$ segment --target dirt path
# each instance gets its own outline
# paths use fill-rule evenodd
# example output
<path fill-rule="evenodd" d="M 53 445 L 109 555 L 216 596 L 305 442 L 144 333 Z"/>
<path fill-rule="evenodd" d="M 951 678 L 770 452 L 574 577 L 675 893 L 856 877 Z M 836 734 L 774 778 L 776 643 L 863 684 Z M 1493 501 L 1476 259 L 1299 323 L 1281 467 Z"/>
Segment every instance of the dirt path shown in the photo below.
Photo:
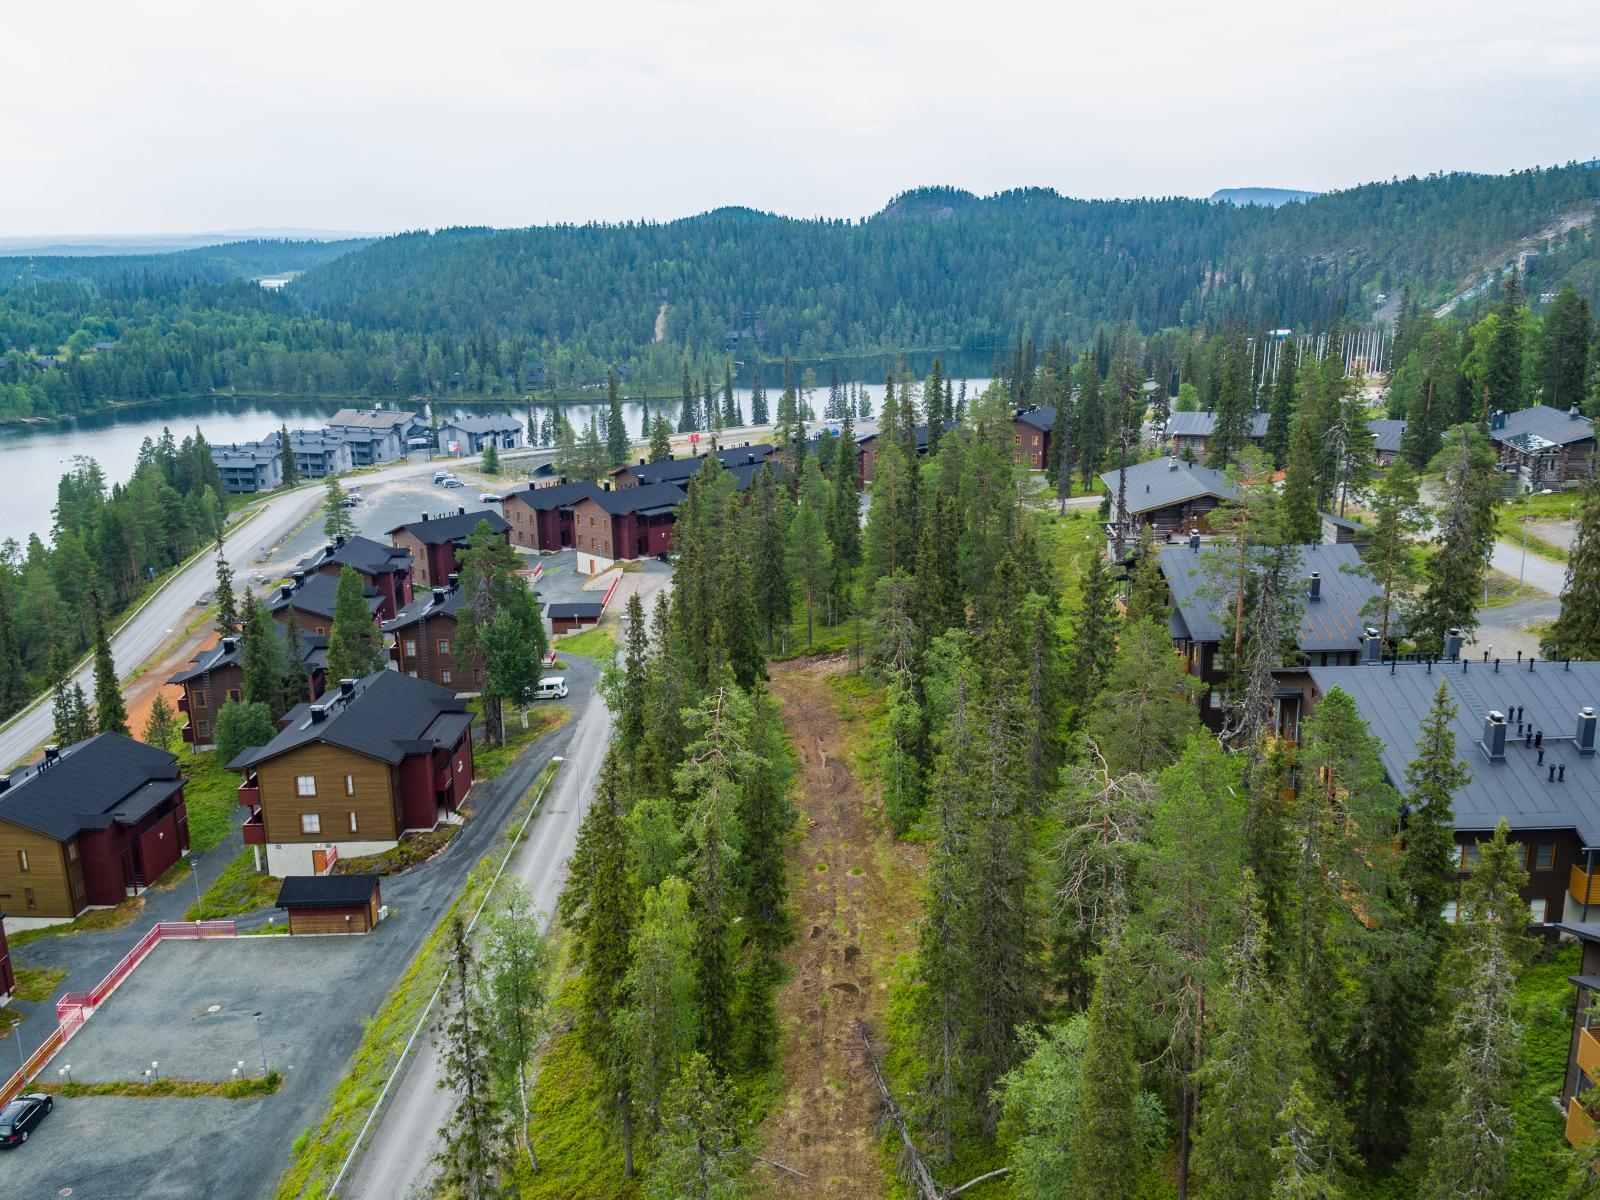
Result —
<path fill-rule="evenodd" d="M 661 302 L 654 323 L 653 341 L 658 344 L 665 341 L 667 326 L 667 315 L 669 308 L 668 302 Z"/>
<path fill-rule="evenodd" d="M 784 957 L 790 974 L 777 1000 L 784 1033 L 781 1062 L 787 1086 L 783 1104 L 763 1123 L 761 1154 L 807 1174 L 802 1180 L 758 1165 L 763 1195 L 879 1199 L 888 1189 L 876 1143 L 877 1098 L 855 1048 L 850 1022 L 861 1016 L 881 1030 L 888 997 L 887 969 L 899 954 L 911 951 L 915 939 L 917 852 L 890 839 L 877 797 L 866 795 L 844 756 L 849 739 L 865 737 L 864 721 L 842 718 L 826 677 L 844 664 L 800 662 L 774 665 L 771 691 L 782 703 L 783 718 L 799 762 L 796 796 L 804 836 L 790 853 L 789 865 L 797 938 Z"/>

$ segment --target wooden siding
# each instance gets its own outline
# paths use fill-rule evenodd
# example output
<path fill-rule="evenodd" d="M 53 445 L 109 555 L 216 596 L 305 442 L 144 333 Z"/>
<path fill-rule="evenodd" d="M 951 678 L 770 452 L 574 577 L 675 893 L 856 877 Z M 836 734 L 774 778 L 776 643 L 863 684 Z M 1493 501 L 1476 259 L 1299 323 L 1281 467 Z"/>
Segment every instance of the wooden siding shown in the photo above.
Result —
<path fill-rule="evenodd" d="M 81 864 L 70 864 L 78 885 L 76 897 L 69 881 L 69 864 L 65 845 L 48 836 L 5 821 L 0 821 L 0 908 L 12 917 L 72 917 L 87 903 L 82 882 Z M 26 852 L 29 870 L 22 872 L 19 851 Z M 30 908 L 26 898 L 27 889 L 32 889 L 35 903 Z"/>
<path fill-rule="evenodd" d="M 263 763 L 258 769 L 265 843 L 272 844 L 394 840 L 398 833 L 398 802 L 393 770 L 388 764 L 327 743 L 318 742 L 301 747 Z M 317 796 L 304 798 L 297 794 L 297 776 L 310 774 L 316 778 Z M 319 814 L 320 832 L 302 833 L 301 814 Z M 346 795 L 345 775 L 353 776 L 354 795 Z M 349 812 L 357 813 L 357 830 L 350 830 Z"/>
<path fill-rule="evenodd" d="M 378 897 L 376 891 L 370 904 L 339 907 L 315 908 L 297 908 L 288 910 L 288 921 L 291 934 L 344 934 L 369 932 L 377 922 Z"/>

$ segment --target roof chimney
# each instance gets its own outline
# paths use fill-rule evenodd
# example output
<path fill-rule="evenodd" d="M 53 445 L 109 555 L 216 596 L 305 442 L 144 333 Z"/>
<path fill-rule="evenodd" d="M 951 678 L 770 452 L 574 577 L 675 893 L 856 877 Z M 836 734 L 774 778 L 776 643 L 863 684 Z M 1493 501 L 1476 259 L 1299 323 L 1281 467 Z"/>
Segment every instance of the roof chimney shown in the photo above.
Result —
<path fill-rule="evenodd" d="M 438 604 L 443 603 L 447 595 L 448 589 L 441 587 L 434 587 L 432 590 L 433 603 Z"/>
<path fill-rule="evenodd" d="M 1491 710 L 1485 719 L 1480 746 L 1490 763 L 1504 763 L 1506 758 L 1505 752 L 1507 731 L 1506 715 L 1497 710 Z"/>
<path fill-rule="evenodd" d="M 338 547 L 338 542 L 330 542 L 325 545 L 324 554 L 331 557 L 336 551 Z"/>
<path fill-rule="evenodd" d="M 296 589 L 300 588 L 305 582 L 306 574 L 304 571 L 297 570 L 292 573 L 293 587 Z"/>
<path fill-rule="evenodd" d="M 1364 663 L 1377 664 L 1381 662 L 1383 644 L 1377 628 L 1369 626 L 1365 628 L 1364 647 Z"/>
<path fill-rule="evenodd" d="M 432 519 L 427 511 L 423 511 L 421 519 L 424 523 Z"/>
<path fill-rule="evenodd" d="M 1459 660 L 1462 642 L 1462 630 L 1457 627 L 1450 627 L 1444 640 L 1443 655 L 1445 661 L 1454 662 Z"/>
<path fill-rule="evenodd" d="M 1176 471 L 1179 466 L 1179 461 L 1177 457 L 1173 456 L 1169 456 L 1168 463 L 1168 467 L 1169 471 Z"/>
<path fill-rule="evenodd" d="M 353 678 L 341 678 L 339 682 L 340 693 L 341 697 L 347 699 L 354 694 L 356 680 Z"/>
<path fill-rule="evenodd" d="M 449 587 L 453 589 L 459 585 L 460 577 L 458 572 L 450 572 L 447 577 Z"/>
<path fill-rule="evenodd" d="M 44 748 L 44 764 L 52 764 L 59 760 L 60 756 L 60 747 L 56 744 L 47 744 Z"/>
<path fill-rule="evenodd" d="M 221 639 L 221 645 L 225 654 L 230 654 L 234 652 L 238 645 L 238 639 L 230 636 Z"/>
<path fill-rule="evenodd" d="M 285 584 L 281 586 L 280 591 L 281 597 L 287 599 L 292 595 L 294 588 L 292 584 Z"/>
<path fill-rule="evenodd" d="M 1595 710 L 1592 706 L 1584 706 L 1579 713 L 1575 738 L 1576 749 L 1579 756 L 1594 756 L 1596 749 L 1596 730 L 1597 720 Z"/>
<path fill-rule="evenodd" d="M 11 784 L 11 776 L 8 774 L 0 774 L 0 794 L 8 790 Z"/>
<path fill-rule="evenodd" d="M 1319 571 L 1311 571 L 1308 578 L 1308 597 L 1310 601 L 1318 602 L 1322 599 L 1321 591 L 1322 579 Z"/>
<path fill-rule="evenodd" d="M 457 515 L 465 515 L 467 511 L 464 506 L 458 507 L 458 511 Z"/>
<path fill-rule="evenodd" d="M 322 704 L 312 705 L 310 712 L 310 719 L 312 723 L 321 723 L 325 721 L 328 715 L 326 707 Z"/>

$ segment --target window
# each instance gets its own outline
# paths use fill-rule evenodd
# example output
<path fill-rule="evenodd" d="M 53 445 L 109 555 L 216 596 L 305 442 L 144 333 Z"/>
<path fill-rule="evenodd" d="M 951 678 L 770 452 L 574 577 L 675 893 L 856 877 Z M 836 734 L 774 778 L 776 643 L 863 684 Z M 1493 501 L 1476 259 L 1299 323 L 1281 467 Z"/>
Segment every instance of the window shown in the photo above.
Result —
<path fill-rule="evenodd" d="M 1443 909 L 1442 916 L 1446 923 L 1455 924 L 1458 919 L 1458 901 L 1454 900 L 1446 901 Z"/>
<path fill-rule="evenodd" d="M 449 670 L 441 670 L 441 683 L 448 684 L 452 682 L 452 672 Z"/>
<path fill-rule="evenodd" d="M 207 707 L 207 693 L 202 690 L 197 690 L 194 694 L 194 707 L 197 709 L 203 709 Z"/>
<path fill-rule="evenodd" d="M 358 832 L 358 821 L 356 811 L 352 810 L 348 813 L 349 819 L 349 828 L 351 833 Z"/>
<path fill-rule="evenodd" d="M 1480 850 L 1478 842 L 1470 842 L 1463 845 L 1461 863 L 1461 870 L 1469 871 L 1475 868 L 1480 858 Z"/>
<path fill-rule="evenodd" d="M 26 850 L 19 849 L 17 852 L 19 864 L 19 869 L 23 872 L 29 872 L 30 868 L 28 854 Z"/>
<path fill-rule="evenodd" d="M 448 639 L 438 639 L 438 650 L 440 655 L 448 655 L 450 652 L 450 643 Z"/>
<path fill-rule="evenodd" d="M 67 844 L 67 857 L 69 862 L 77 862 L 79 855 L 76 841 L 72 841 Z"/>
<path fill-rule="evenodd" d="M 1544 924 L 1547 920 L 1548 899 L 1540 897 L 1532 899 L 1529 903 L 1531 912 L 1532 924 Z"/>
<path fill-rule="evenodd" d="M 237 704 L 242 701 L 242 692 L 238 689 L 228 689 L 227 694 L 227 699 Z"/>
<path fill-rule="evenodd" d="M 209 723 L 202 721 L 197 724 L 198 735 L 203 738 L 209 735 Z"/>
<path fill-rule="evenodd" d="M 345 779 L 345 794 L 348 796 L 354 796 L 354 782 L 352 774 L 346 774 Z"/>
<path fill-rule="evenodd" d="M 1530 847 L 1531 869 L 1544 871 L 1554 869 L 1554 844 L 1546 843 Z"/>
<path fill-rule="evenodd" d="M 31 910 L 36 909 L 36 902 L 34 889 L 30 888 L 24 889 L 26 909 Z"/>
<path fill-rule="evenodd" d="M 418 678 L 418 672 L 414 669 L 407 672 L 410 677 L 414 678 Z"/>
<path fill-rule="evenodd" d="M 315 777 L 311 775 L 301 775 L 296 778 L 297 795 L 303 797 L 312 797 L 317 795 Z"/>
<path fill-rule="evenodd" d="M 415 639 L 407 639 L 404 644 L 404 654 L 408 657 L 415 657 L 417 652 Z"/>
<path fill-rule="evenodd" d="M 320 815 L 315 813 L 303 813 L 301 817 L 302 834 L 315 834 L 320 833 Z"/>

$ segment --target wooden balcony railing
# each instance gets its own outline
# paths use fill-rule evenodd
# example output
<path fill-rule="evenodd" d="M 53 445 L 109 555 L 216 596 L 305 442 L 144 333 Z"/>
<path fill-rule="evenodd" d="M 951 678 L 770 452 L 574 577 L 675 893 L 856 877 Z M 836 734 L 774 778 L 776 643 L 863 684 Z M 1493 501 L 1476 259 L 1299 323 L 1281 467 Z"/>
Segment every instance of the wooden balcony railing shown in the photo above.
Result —
<path fill-rule="evenodd" d="M 1600 870 L 1591 875 L 1575 864 L 1571 868 L 1569 883 L 1569 892 L 1578 904 L 1600 904 Z"/>

